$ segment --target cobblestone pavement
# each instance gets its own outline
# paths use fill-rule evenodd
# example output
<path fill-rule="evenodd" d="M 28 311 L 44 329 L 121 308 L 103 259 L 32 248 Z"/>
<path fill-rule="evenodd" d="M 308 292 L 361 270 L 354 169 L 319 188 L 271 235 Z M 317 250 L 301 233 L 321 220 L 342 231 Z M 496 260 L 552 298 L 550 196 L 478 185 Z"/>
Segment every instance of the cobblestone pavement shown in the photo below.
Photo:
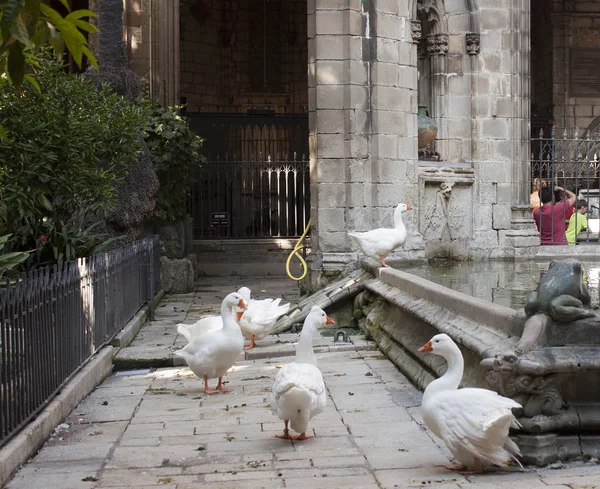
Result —
<path fill-rule="evenodd" d="M 323 352 L 317 355 L 329 392 L 328 405 L 309 425 L 314 437 L 301 442 L 277 439 L 274 435 L 283 430 L 283 424 L 269 410 L 270 391 L 277 368 L 290 361 L 296 335 L 288 334 L 259 344 L 255 351 L 270 348 L 269 357 L 240 360 L 225 378 L 233 393 L 208 396 L 203 393 L 203 383 L 185 367 L 150 368 L 116 372 L 79 405 L 41 450 L 7 485 L 7 489 L 161 488 L 174 489 L 242 489 L 301 488 L 305 489 L 450 488 L 534 488 L 543 487 L 581 489 L 600 488 L 600 466 L 593 460 L 587 463 L 556 465 L 553 469 L 500 471 L 479 476 L 463 476 L 442 468 L 449 463 L 448 452 L 423 427 L 419 409 L 421 394 L 386 358 L 363 341 L 335 352 L 331 338 L 316 339 Z M 161 337 L 158 327 L 172 330 L 177 321 L 190 321 L 211 310 L 194 301 L 205 293 L 201 282 L 196 294 L 166 298 L 154 321 L 142 330 L 134 348 L 152 348 L 167 335 L 173 346 L 179 341 L 171 331 Z"/>

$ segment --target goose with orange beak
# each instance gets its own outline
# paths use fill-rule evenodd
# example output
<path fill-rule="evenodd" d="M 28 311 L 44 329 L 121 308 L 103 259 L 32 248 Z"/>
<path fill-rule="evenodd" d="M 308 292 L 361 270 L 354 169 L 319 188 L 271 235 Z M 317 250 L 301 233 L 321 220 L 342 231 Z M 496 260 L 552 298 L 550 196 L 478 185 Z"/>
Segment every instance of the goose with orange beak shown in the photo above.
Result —
<path fill-rule="evenodd" d="M 380 228 L 361 233 L 357 232 L 348 232 L 347 234 L 353 239 L 364 254 L 376 260 L 380 261 L 382 267 L 390 267 L 385 263 L 385 259 L 391 252 L 405 243 L 407 236 L 407 232 L 402 217 L 402 213 L 414 209 L 409 205 L 401 203 L 396 207 L 394 214 L 394 228 Z"/>
<path fill-rule="evenodd" d="M 509 429 L 521 427 L 511 410 L 521 408 L 517 401 L 501 396 L 494 391 L 478 388 L 458 388 L 463 375 L 464 363 L 462 353 L 454 341 L 446 334 L 438 334 L 418 350 L 423 353 L 432 353 L 443 357 L 447 362 L 447 369 L 444 375 L 430 383 L 423 394 L 421 412 L 425 424 L 438 438 L 442 439 L 459 464 L 447 466 L 448 469 L 462 471 L 466 474 L 483 472 L 485 467 L 495 465 L 506 467 L 513 462 L 520 464 L 516 457 L 521 455 L 518 447 L 509 437 Z"/>
<path fill-rule="evenodd" d="M 233 365 L 243 350 L 244 342 L 240 327 L 236 321 L 233 310 L 234 307 L 245 309 L 247 304 L 239 293 L 231 293 L 224 298 L 221 307 L 221 316 L 223 324 L 221 329 L 198 336 L 192 336 L 190 342 L 182 349 L 174 353 L 184 359 L 194 374 L 203 379 L 205 384 L 204 393 L 211 394 L 228 392 L 232 390 L 223 387 L 222 378 Z M 218 386 L 213 390 L 207 386 L 210 378 L 218 378 Z"/>

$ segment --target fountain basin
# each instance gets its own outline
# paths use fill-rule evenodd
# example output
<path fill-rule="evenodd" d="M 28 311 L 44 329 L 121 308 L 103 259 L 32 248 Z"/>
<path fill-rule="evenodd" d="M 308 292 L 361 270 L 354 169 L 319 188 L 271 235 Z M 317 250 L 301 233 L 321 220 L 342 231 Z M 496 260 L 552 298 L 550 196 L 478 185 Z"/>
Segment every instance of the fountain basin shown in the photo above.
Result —
<path fill-rule="evenodd" d="M 438 333 L 446 333 L 459 345 L 465 360 L 465 372 L 462 385 L 492 389 L 519 402 L 524 407 L 518 414 L 523 429 L 515 437 L 522 450 L 524 463 L 543 465 L 562 459 L 598 455 L 600 449 L 600 321 L 597 317 L 565 324 L 553 321 L 531 351 L 525 354 L 515 353 L 526 319 L 525 312 L 465 294 L 401 270 L 376 268 L 367 264 L 363 267 L 373 275 L 362 282 L 362 289 L 354 299 L 352 314 L 366 335 L 376 341 L 380 349 L 421 389 L 445 371 L 445 361 L 439 356 L 419 354 L 417 349 Z M 532 284 L 530 291 L 535 290 L 537 284 Z"/>

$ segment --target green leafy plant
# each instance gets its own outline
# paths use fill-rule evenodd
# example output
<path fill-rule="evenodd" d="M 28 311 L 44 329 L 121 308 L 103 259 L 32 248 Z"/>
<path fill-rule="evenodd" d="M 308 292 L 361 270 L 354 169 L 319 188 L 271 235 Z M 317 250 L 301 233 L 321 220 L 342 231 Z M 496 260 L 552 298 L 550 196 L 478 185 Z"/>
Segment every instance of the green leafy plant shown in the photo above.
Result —
<path fill-rule="evenodd" d="M 207 160 L 199 154 L 203 140 L 191 129 L 187 120 L 176 113 L 179 107 L 165 108 L 156 102 L 145 101 L 144 105 L 150 109 L 150 122 L 147 126 L 145 140 L 151 153 L 151 158 L 160 183 L 159 191 L 153 216 L 154 220 L 160 223 L 181 219 L 186 213 L 186 203 L 195 180 L 196 170 Z"/>
<path fill-rule="evenodd" d="M 19 89 L 24 81 L 40 93 L 40 87 L 32 71 L 37 67 L 36 52 L 43 47 L 51 44 L 59 61 L 67 49 L 77 65 L 81 68 L 84 54 L 91 64 L 97 68 L 97 61 L 88 48 L 88 42 L 83 32 L 96 33 L 96 27 L 84 19 L 94 17 L 94 13 L 89 10 L 81 10 L 71 11 L 68 0 L 60 0 L 68 14 L 64 17 L 50 6 L 48 0 L 0 0 L 0 88 L 11 84 Z M 0 137 L 6 137 L 5 127 L 0 124 Z"/>
<path fill-rule="evenodd" d="M 99 89 L 91 82 L 79 76 L 64 73 L 61 63 L 54 62 L 48 54 L 38 57 L 38 67 L 34 70 L 42 88 L 41 93 L 26 87 L 22 90 L 10 87 L 0 92 L 0 115 L 4 124 L 10 131 L 7 139 L 0 139 L 0 227 L 13 234 L 19 249 L 35 248 L 38 237 L 45 234 L 44 218 L 57 222 L 67 221 L 70 216 L 82 212 L 86 215 L 102 214 L 113 207 L 116 201 L 115 185 L 125 177 L 128 164 L 137 154 L 142 143 L 141 138 L 149 116 L 148 107 L 131 103 L 104 86 Z"/>
<path fill-rule="evenodd" d="M 111 237 L 107 238 L 108 234 L 104 233 L 92 233 L 96 228 L 102 225 L 103 221 L 97 221 L 91 224 L 86 222 L 85 212 L 81 212 L 68 221 L 58 220 L 59 221 L 46 220 L 44 224 L 48 232 L 39 236 L 35 253 L 37 263 L 41 265 L 52 263 L 57 263 L 60 267 L 63 262 L 71 261 L 81 257 L 87 257 L 99 252 L 111 243 L 121 237 Z"/>
<path fill-rule="evenodd" d="M 13 269 L 28 259 L 30 255 L 28 252 L 11 252 L 5 253 L 5 248 L 11 236 L 10 234 L 6 235 L 0 236 L 0 280 L 4 279 L 7 272 Z M 4 283 L 0 282 L 0 288 Z"/>

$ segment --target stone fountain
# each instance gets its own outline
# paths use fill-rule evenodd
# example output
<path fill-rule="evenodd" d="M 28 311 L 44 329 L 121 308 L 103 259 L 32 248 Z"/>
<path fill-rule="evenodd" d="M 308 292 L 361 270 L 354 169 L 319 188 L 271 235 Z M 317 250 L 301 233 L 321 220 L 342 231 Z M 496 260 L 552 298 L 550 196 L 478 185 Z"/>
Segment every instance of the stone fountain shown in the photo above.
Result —
<path fill-rule="evenodd" d="M 583 281 L 581 264 L 573 260 L 553 261 L 536 290 L 531 293 L 524 311 L 519 311 L 470 296 L 400 270 L 379 268 L 363 262 L 363 267 L 305 300 L 307 308 L 314 303 L 324 304 L 339 325 L 355 320 L 367 337 L 374 340 L 382 352 L 421 389 L 445 371 L 445 361 L 439 356 L 418 354 L 417 349 L 438 333 L 446 333 L 459 345 L 465 360 L 465 372 L 462 385 L 494 389 L 502 395 L 513 398 L 523 406 L 518 415 L 522 430 L 513 434 L 522 451 L 524 463 L 542 466 L 559 460 L 600 456 L 600 312 L 591 308 L 589 292 Z M 283 330 L 303 315 L 300 308 L 279 324 L 278 330 Z"/>
<path fill-rule="evenodd" d="M 590 295 L 584 283 L 582 265 L 574 260 L 552 261 L 548 271 L 541 280 L 537 291 L 531 294 L 525 308 L 527 318 L 523 332 L 514 349 L 508 349 L 482 360 L 481 365 L 486 371 L 486 381 L 496 391 L 521 403 L 523 407 L 520 417 L 522 431 L 518 437 L 525 461 L 542 465 L 579 453 L 596 457 L 600 452 L 600 313 L 590 308 Z"/>

